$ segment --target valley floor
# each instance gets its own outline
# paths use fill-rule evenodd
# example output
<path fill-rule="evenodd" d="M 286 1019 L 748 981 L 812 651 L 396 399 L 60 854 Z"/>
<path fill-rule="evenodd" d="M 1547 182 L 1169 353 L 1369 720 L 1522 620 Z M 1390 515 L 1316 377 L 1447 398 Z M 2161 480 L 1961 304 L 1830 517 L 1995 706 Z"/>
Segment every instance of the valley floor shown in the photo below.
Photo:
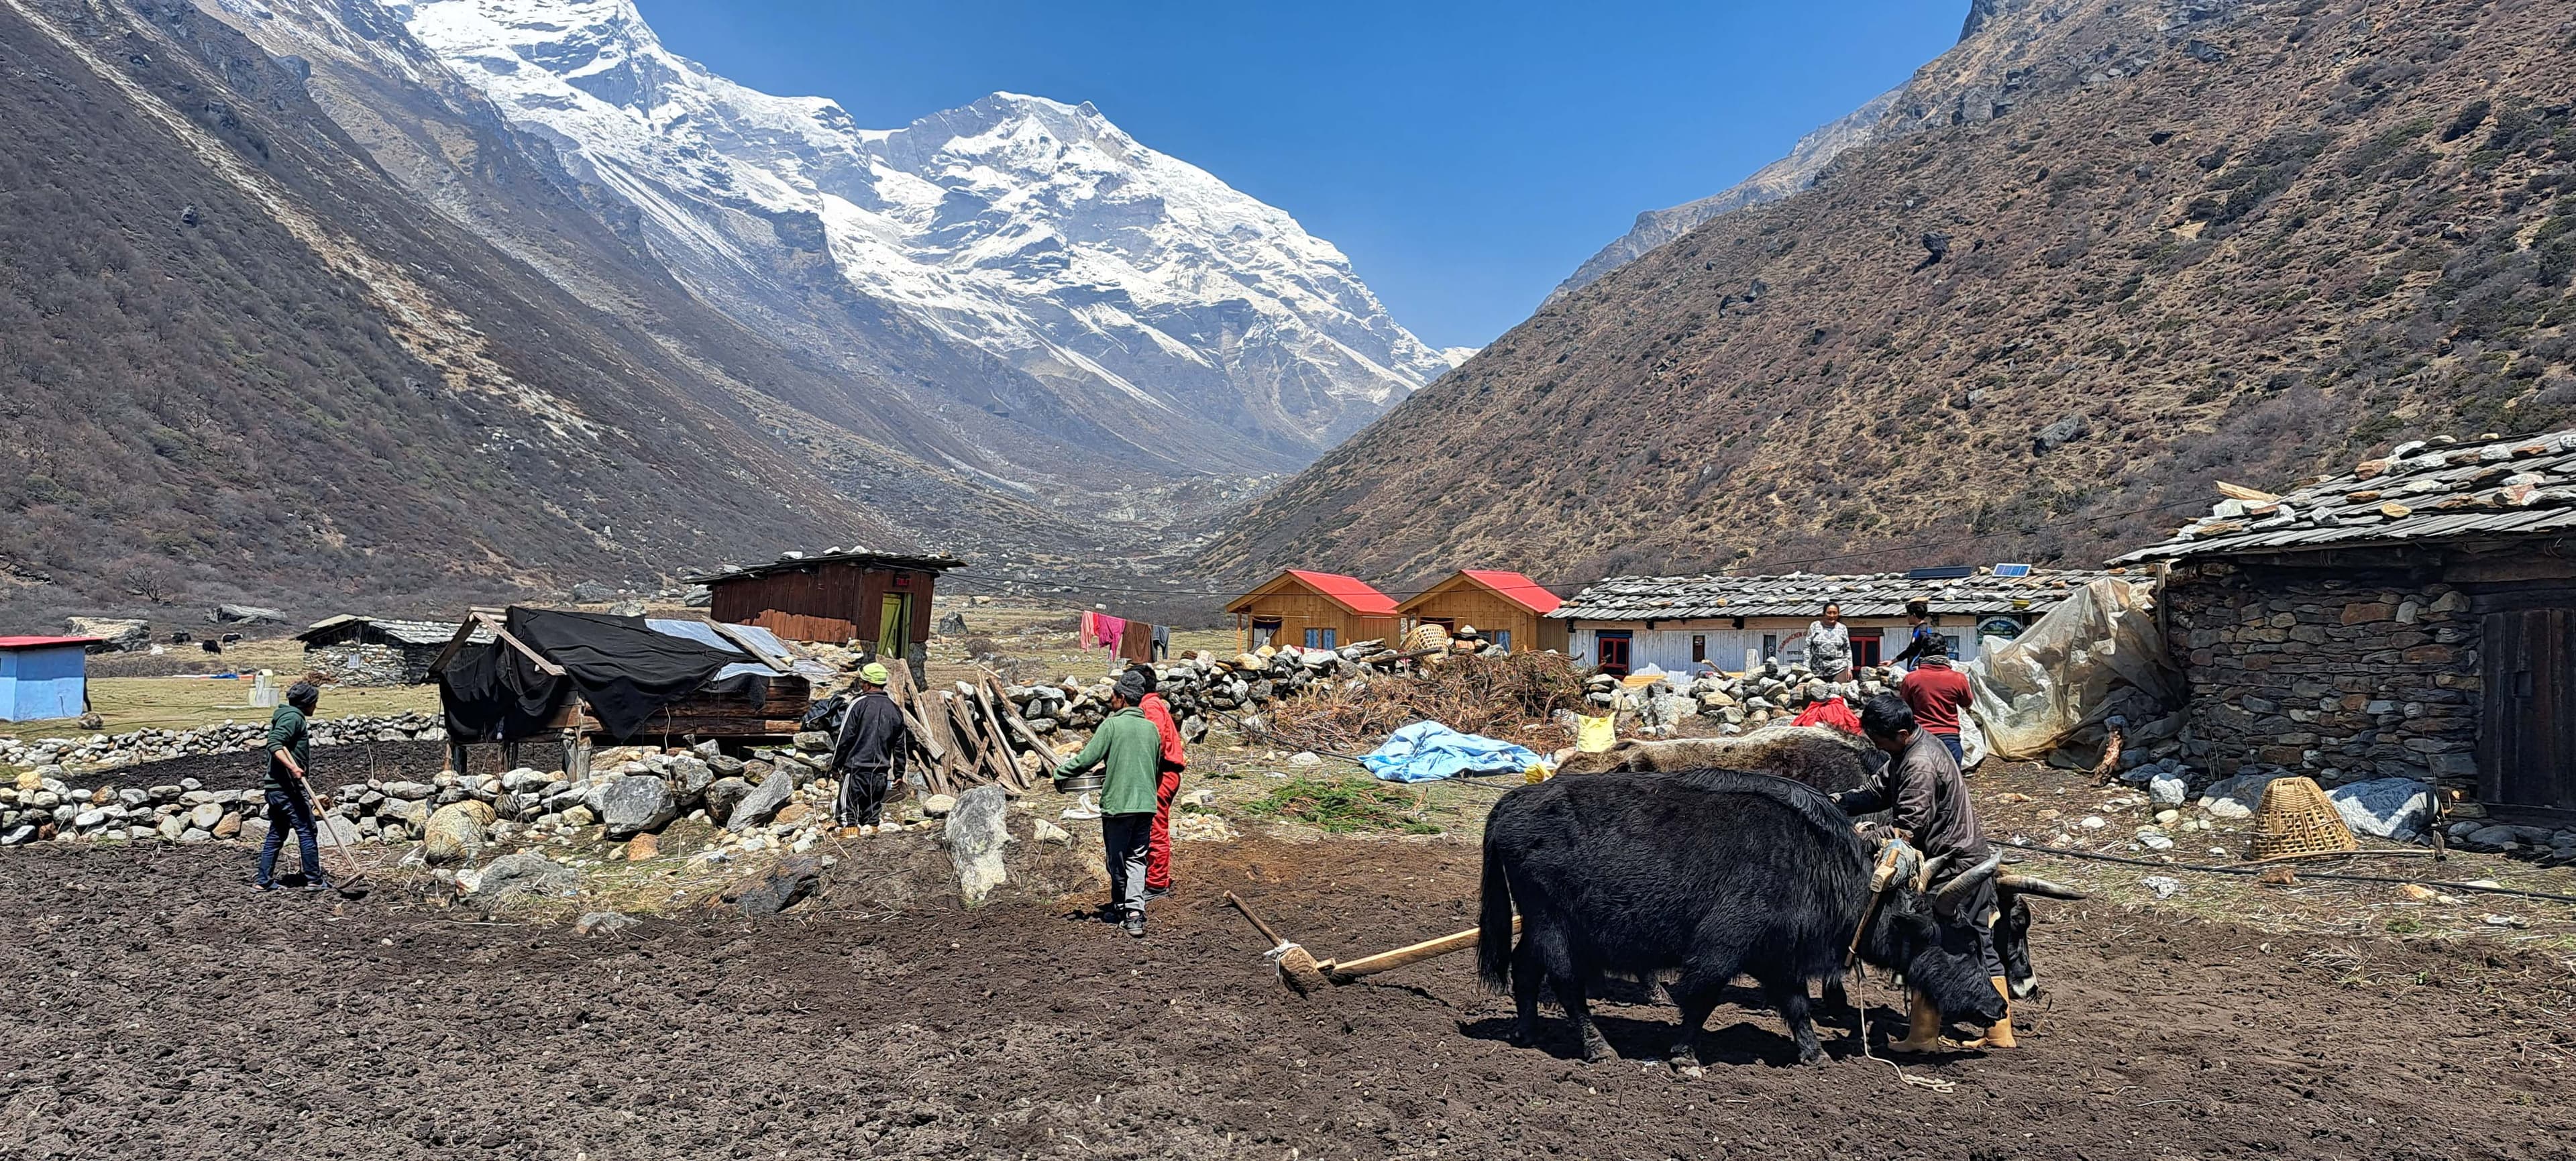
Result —
<path fill-rule="evenodd" d="M 1604 1009 L 1617 1063 L 1582 1065 L 1559 1021 L 1536 1050 L 1504 1044 L 1510 1004 L 1477 988 L 1470 958 L 1456 955 L 1301 1000 L 1271 980 L 1258 937 L 1221 900 L 1231 889 L 1320 954 L 1358 955 L 1471 925 L 1477 852 L 1458 839 L 1312 838 L 1279 831 L 1181 847 L 1181 894 L 1156 906 L 1148 940 L 1064 915 L 1085 897 L 1076 878 L 1015 889 L 973 912 L 956 906 L 944 856 L 925 832 L 844 843 L 819 899 L 758 925 L 704 910 L 598 938 L 509 914 L 482 916 L 391 879 L 365 899 L 250 894 L 240 848 L 42 844 L 0 858 L 0 960 L 15 1018 L 0 1026 L 0 1153 L 13 1158 L 283 1156 L 592 1159 L 766 1157 L 2194 1157 L 2534 1158 L 2569 1155 L 2573 973 L 2560 951 L 2488 940 L 2302 936 L 2108 901 L 2050 905 L 2034 937 L 2049 997 L 2025 1006 L 2023 1048 L 1908 1065 L 1946 1091 L 1908 1084 L 1826 1028 L 1830 1064 L 1796 1068 L 1775 1016 L 1751 1004 L 1721 1009 L 1701 1043 L 1707 1074 L 1683 1079 L 1656 1063 L 1674 1012 L 1640 992 Z M 1874 1027 L 1897 1020 L 1884 985 L 1870 985 Z"/>

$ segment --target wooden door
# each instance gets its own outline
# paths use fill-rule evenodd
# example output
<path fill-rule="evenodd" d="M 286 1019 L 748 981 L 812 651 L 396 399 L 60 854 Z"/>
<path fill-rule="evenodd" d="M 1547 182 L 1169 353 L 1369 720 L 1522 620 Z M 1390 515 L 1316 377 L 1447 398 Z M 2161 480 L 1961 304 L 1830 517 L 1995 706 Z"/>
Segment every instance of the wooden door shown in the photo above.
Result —
<path fill-rule="evenodd" d="M 2484 693 L 2479 735 L 2480 799 L 2487 804 L 2576 811 L 2576 609 L 2547 608 L 2490 613 L 2481 619 Z"/>
<path fill-rule="evenodd" d="M 906 656 L 911 619 L 909 615 L 908 599 L 905 595 L 889 593 L 882 598 L 879 623 L 877 627 L 876 652 L 900 658 Z"/>

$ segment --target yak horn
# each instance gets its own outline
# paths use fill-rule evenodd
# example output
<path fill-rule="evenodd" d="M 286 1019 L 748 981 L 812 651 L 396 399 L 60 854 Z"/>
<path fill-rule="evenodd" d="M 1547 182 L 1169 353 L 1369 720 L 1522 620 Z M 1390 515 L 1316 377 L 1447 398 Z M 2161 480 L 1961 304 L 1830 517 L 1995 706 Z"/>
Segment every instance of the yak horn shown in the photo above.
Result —
<path fill-rule="evenodd" d="M 2087 893 L 2046 880 L 2030 876 L 2015 874 L 1999 874 L 1994 881 L 1999 892 L 2067 900 L 2084 900 L 2090 898 Z"/>
<path fill-rule="evenodd" d="M 1978 882 L 1993 876 L 2000 864 L 2001 852 L 1997 851 L 1982 862 L 1962 872 L 1940 888 L 1935 898 L 1945 903 L 1955 898 L 1963 898 L 1966 891 L 1972 890 Z"/>

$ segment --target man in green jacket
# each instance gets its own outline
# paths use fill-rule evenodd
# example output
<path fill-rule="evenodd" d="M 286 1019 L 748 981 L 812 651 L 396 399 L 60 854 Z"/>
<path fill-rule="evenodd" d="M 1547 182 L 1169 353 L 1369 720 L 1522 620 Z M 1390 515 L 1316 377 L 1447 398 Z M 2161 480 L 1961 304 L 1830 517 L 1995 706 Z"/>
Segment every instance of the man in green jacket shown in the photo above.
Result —
<path fill-rule="evenodd" d="M 1128 934 L 1141 939 L 1145 933 L 1145 879 L 1152 824 L 1156 813 L 1161 737 L 1158 728 L 1136 708 L 1149 690 L 1142 673 L 1132 670 L 1120 678 L 1111 695 L 1112 713 L 1105 719 L 1083 751 L 1055 773 L 1059 781 L 1101 767 L 1105 777 L 1099 800 L 1112 905 Z"/>

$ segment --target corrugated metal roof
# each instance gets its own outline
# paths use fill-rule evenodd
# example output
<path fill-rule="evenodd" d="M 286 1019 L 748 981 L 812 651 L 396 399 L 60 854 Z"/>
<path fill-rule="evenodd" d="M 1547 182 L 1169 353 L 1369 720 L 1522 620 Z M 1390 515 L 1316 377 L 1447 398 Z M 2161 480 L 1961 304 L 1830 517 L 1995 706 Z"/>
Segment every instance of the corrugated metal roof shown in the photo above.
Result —
<path fill-rule="evenodd" d="M 1484 585 L 1496 594 L 1535 613 L 1544 614 L 1562 605 L 1562 599 L 1522 573 L 1502 570 L 1462 570 L 1464 575 Z"/>
<path fill-rule="evenodd" d="M 1814 617 L 1829 600 L 1840 604 L 1845 618 L 1902 616 L 1907 600 L 1924 599 L 1934 614 L 1978 615 L 2014 612 L 2044 612 L 2093 579 L 2117 576 L 2146 580 L 2145 574 L 2121 570 L 2034 569 L 2028 576 L 1997 576 L 1985 571 L 1959 578 L 1919 579 L 1896 573 L 1846 575 L 1797 573 L 1772 576 L 1644 576 L 1611 578 L 1584 589 L 1547 616 L 1558 619 L 1594 621 L 1671 620 L 1746 617 Z"/>
<path fill-rule="evenodd" d="M 1365 582 L 1351 576 L 1290 568 L 1287 573 L 1298 578 L 1317 591 L 1359 614 L 1374 615 L 1393 615 L 1396 611 L 1396 602 Z"/>
<path fill-rule="evenodd" d="M 2365 461 L 2349 472 L 2299 487 L 2270 501 L 2225 499 L 2162 543 L 2125 554 L 2112 562 L 2118 564 L 2330 545 L 2403 542 L 2477 535 L 2527 533 L 2576 527 L 2576 430 L 2472 442 L 2411 441 L 2397 446 L 2388 457 Z"/>
<path fill-rule="evenodd" d="M 82 636 L 0 636 L 0 649 L 18 649 L 81 646 L 99 642 L 102 638 Z"/>

